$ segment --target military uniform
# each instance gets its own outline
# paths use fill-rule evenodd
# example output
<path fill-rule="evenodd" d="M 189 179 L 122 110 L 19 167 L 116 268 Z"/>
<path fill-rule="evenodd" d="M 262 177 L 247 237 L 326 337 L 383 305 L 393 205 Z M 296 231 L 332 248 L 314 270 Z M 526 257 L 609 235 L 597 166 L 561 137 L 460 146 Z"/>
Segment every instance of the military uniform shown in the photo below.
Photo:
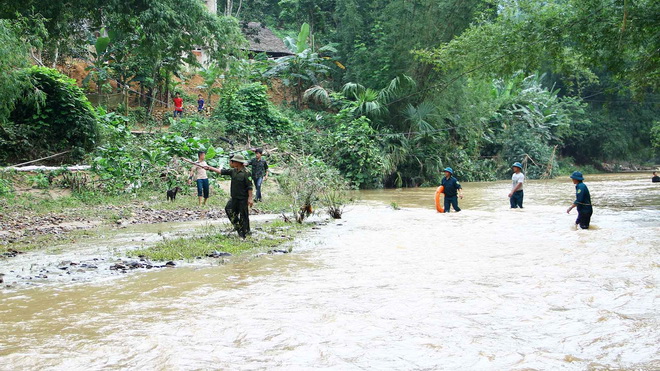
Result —
<path fill-rule="evenodd" d="M 248 165 L 252 167 L 252 173 L 256 190 L 255 201 L 260 201 L 262 197 L 261 192 L 261 187 L 266 173 L 268 169 L 268 165 L 266 160 L 262 158 L 260 160 L 255 157 L 248 162 Z"/>
<path fill-rule="evenodd" d="M 452 176 L 448 177 L 450 178 L 444 177 L 442 179 L 441 184 L 444 188 L 444 207 L 445 213 L 450 213 L 450 208 L 452 205 L 454 209 L 457 213 L 462 210 L 458 207 L 458 200 L 457 193 L 459 189 L 462 189 L 462 187 L 456 178 Z M 447 168 L 443 171 L 450 172 L 448 173 L 453 174 L 453 170 L 451 168 Z"/>
<path fill-rule="evenodd" d="M 580 226 L 581 229 L 588 229 L 589 227 L 591 217 L 593 213 L 593 209 L 591 203 L 590 195 L 589 191 L 587 187 L 583 182 L 579 182 L 579 183 L 575 185 L 576 191 L 576 199 L 573 203 L 578 206 L 576 206 L 578 212 L 578 216 L 576 220 L 576 224 Z"/>
<path fill-rule="evenodd" d="M 250 233 L 249 214 L 248 202 L 249 194 L 248 192 L 253 189 L 253 182 L 250 172 L 244 168 L 239 170 L 232 168 L 230 169 L 222 169 L 220 172 L 221 175 L 227 175 L 231 176 L 230 194 L 231 198 L 227 203 L 225 209 L 226 213 L 232 224 L 237 231 L 240 237 L 244 237 Z"/>

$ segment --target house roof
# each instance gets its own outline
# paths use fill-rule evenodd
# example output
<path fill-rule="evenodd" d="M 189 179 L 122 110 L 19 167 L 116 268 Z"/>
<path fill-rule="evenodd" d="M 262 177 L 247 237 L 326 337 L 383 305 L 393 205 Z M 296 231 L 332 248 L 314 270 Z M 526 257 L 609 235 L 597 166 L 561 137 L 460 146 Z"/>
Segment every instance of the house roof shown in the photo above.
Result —
<path fill-rule="evenodd" d="M 293 54 L 285 45 L 283 41 L 264 25 L 258 22 L 241 22 L 240 25 L 243 33 L 250 43 L 249 51 L 257 53 L 264 52 L 270 56 L 279 57 Z"/>

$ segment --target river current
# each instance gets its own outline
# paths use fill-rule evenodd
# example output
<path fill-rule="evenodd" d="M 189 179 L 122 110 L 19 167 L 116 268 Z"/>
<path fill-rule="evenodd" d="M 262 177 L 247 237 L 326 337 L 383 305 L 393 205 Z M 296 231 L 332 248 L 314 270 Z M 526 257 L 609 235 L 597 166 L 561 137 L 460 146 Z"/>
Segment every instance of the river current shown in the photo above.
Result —
<path fill-rule="evenodd" d="M 507 197 L 509 182 L 465 183 L 461 213 L 438 214 L 433 207 L 433 188 L 359 192 L 360 202 L 347 208 L 343 219 L 309 233 L 292 244 L 293 254 L 267 255 L 223 266 L 188 267 L 132 274 L 125 277 L 73 285 L 61 285 L 0 292 L 0 370 L 217 370 L 607 370 L 660 370 L 659 250 L 660 226 L 660 185 L 651 183 L 647 174 L 586 176 L 594 207 L 591 230 L 574 230 L 575 210 L 570 216 L 564 212 L 574 198 L 574 187 L 567 178 L 528 182 L 525 186 L 525 210 L 509 210 Z"/>

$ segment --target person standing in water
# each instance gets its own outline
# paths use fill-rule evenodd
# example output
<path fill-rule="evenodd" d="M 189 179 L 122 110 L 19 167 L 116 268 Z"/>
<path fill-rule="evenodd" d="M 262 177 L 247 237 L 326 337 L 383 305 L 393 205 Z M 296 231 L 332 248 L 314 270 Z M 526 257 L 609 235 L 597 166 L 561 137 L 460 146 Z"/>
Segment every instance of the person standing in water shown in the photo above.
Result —
<path fill-rule="evenodd" d="M 247 162 L 241 154 L 236 154 L 230 160 L 230 169 L 217 169 L 206 165 L 206 169 L 223 175 L 227 175 L 231 176 L 230 193 L 230 198 L 226 205 L 225 210 L 230 221 L 238 233 L 239 237 L 244 238 L 250 233 L 249 214 L 249 208 L 253 206 L 253 181 L 250 173 L 246 168 Z"/>
<path fill-rule="evenodd" d="M 198 151 L 198 161 L 194 162 L 197 164 L 192 166 L 188 180 L 188 184 L 191 185 L 194 178 L 196 180 L 198 200 L 198 205 L 200 206 L 205 205 L 207 200 L 209 197 L 209 182 L 207 174 L 205 168 L 208 166 L 205 160 L 206 151 Z"/>
<path fill-rule="evenodd" d="M 262 201 L 261 187 L 263 182 L 268 178 L 268 164 L 266 160 L 262 158 L 263 154 L 263 149 L 257 148 L 255 151 L 255 157 L 249 161 L 248 166 L 251 166 L 254 183 L 256 189 L 256 193 L 255 202 L 259 202 Z"/>
<path fill-rule="evenodd" d="M 512 187 L 511 192 L 507 195 L 510 199 L 510 206 L 512 209 L 519 208 L 523 209 L 523 196 L 524 198 L 523 185 L 525 176 L 522 172 L 522 166 L 520 162 L 515 162 L 512 166 L 513 175 L 512 176 Z"/>
<path fill-rule="evenodd" d="M 590 193 L 587 186 L 583 183 L 584 179 L 583 174 L 578 171 L 572 173 L 570 177 L 575 185 L 576 193 L 576 198 L 572 205 L 567 209 L 567 213 L 570 213 L 572 209 L 577 207 L 578 215 L 575 224 L 579 226 L 582 229 L 588 229 L 593 211 L 590 197 Z"/>
<path fill-rule="evenodd" d="M 448 167 L 443 170 L 446 176 L 442 179 L 441 184 L 444 188 L 444 207 L 445 213 L 450 213 L 450 206 L 452 206 L 456 212 L 460 212 L 461 210 L 458 205 L 458 198 L 463 198 L 462 187 L 458 181 L 453 175 L 453 169 L 450 167 Z"/>
<path fill-rule="evenodd" d="M 660 181 L 660 176 L 657 175 L 657 172 L 654 171 L 653 173 L 652 182 L 655 183 L 659 183 Z"/>

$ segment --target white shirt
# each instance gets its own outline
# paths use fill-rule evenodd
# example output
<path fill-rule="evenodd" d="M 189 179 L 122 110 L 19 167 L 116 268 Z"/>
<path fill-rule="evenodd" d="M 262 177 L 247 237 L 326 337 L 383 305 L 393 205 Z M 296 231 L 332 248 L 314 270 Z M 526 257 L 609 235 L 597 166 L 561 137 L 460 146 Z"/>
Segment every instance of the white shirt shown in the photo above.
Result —
<path fill-rule="evenodd" d="M 195 180 L 200 179 L 207 179 L 207 175 L 206 170 L 201 167 L 197 166 L 193 166 L 191 170 L 191 175 Z M 195 161 L 195 163 L 201 165 L 201 166 L 205 166 L 208 164 L 204 161 L 200 162 L 199 161 Z"/>
<path fill-rule="evenodd" d="M 521 171 L 520 173 L 514 173 L 512 176 L 512 190 L 516 188 L 516 187 L 520 182 L 520 187 L 516 190 L 522 190 L 525 176 L 524 175 Z"/>

